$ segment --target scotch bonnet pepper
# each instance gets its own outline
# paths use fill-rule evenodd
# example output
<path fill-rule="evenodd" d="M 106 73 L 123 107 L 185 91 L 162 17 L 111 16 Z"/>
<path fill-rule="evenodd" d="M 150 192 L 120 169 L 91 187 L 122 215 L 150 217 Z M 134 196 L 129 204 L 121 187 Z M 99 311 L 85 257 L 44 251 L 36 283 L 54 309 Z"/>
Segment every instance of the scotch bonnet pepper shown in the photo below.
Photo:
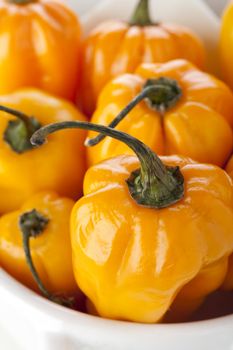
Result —
<path fill-rule="evenodd" d="M 78 289 L 76 285 L 72 268 L 71 249 L 69 226 L 70 215 L 74 202 L 73 200 L 59 197 L 55 192 L 42 192 L 31 197 L 19 210 L 3 215 L 0 219 L 0 264 L 4 269 L 18 280 L 33 290 L 42 292 L 48 298 L 55 301 L 59 301 L 59 297 L 64 298 L 63 302 L 70 300 L 64 299 L 78 294 Z"/>
<path fill-rule="evenodd" d="M 194 309 L 194 304 L 221 285 L 227 272 L 227 260 L 233 250 L 233 186 L 229 176 L 221 169 L 215 166 L 195 163 L 189 159 L 176 156 L 159 159 L 151 149 L 130 135 L 99 125 L 81 122 L 65 122 L 46 126 L 36 132 L 31 139 L 34 144 L 43 145 L 47 134 L 70 127 L 97 131 L 121 141 L 128 145 L 137 156 L 123 155 L 95 165 L 87 171 L 84 183 L 84 195 L 73 208 L 71 220 L 71 240 L 73 256 L 73 267 L 77 283 L 94 305 L 99 315 L 109 318 L 151 323 L 160 321 L 172 305 L 177 295 L 186 302 L 186 314 Z M 175 313 L 179 313 L 179 306 L 177 301 Z M 185 306 L 181 302 L 182 312 Z"/>
<path fill-rule="evenodd" d="M 114 77 L 127 72 L 130 73 L 134 72 L 138 65 L 144 62 L 164 62 L 179 58 L 183 58 L 189 60 L 201 68 L 203 68 L 205 59 L 205 51 L 203 45 L 198 37 L 189 29 L 176 24 L 153 22 L 150 17 L 148 6 L 149 0 L 140 0 L 137 8 L 132 18 L 129 23 L 119 20 L 112 20 L 102 23 L 93 30 L 85 40 L 82 52 L 82 62 L 80 98 L 83 109 L 86 114 L 91 115 L 94 111 L 99 93 L 108 81 Z"/>
<path fill-rule="evenodd" d="M 7 95 L 0 96 L 0 210 L 0 214 L 17 209 L 29 198 L 35 193 L 47 189 L 56 191 L 61 195 L 76 198 L 82 193 L 82 182 L 85 169 L 85 152 L 83 144 L 85 135 L 82 130 L 78 138 L 74 131 L 54 135 L 52 142 L 47 145 L 42 149 L 33 149 L 30 142 L 30 138 L 34 131 L 44 125 L 58 121 L 71 120 L 85 120 L 81 113 L 73 106 L 69 103 L 35 89 L 26 89 Z M 73 171 L 77 168 L 77 172 Z"/>
<path fill-rule="evenodd" d="M 98 124 L 116 126 L 120 122 L 119 129 L 130 134 L 145 143 L 156 152 L 161 155 L 181 154 L 201 162 L 212 163 L 223 167 L 232 151 L 233 141 L 233 96 L 231 91 L 225 84 L 214 77 L 199 70 L 186 60 L 176 60 L 163 64 L 143 64 L 137 69 L 135 74 L 126 74 L 118 77 L 109 83 L 103 90 L 100 96 L 96 110 L 91 121 Z M 123 154 L 132 154 L 132 150 L 125 144 L 121 144 L 107 137 L 102 143 L 88 150 L 88 156 L 89 164 L 92 165 L 104 159 Z M 89 138 L 95 137 L 93 132 L 89 132 Z M 97 142 L 105 137 L 97 137 Z"/>
<path fill-rule="evenodd" d="M 65 98 L 74 100 L 79 78 L 80 31 L 81 32 L 79 21 L 76 16 L 65 4 L 60 1 L 54 0 L 0 0 L 0 16 L 1 20 L 0 35 L 1 54 L 0 57 L 0 94 L 4 94 L 12 92 L 23 87 L 36 87 Z"/>

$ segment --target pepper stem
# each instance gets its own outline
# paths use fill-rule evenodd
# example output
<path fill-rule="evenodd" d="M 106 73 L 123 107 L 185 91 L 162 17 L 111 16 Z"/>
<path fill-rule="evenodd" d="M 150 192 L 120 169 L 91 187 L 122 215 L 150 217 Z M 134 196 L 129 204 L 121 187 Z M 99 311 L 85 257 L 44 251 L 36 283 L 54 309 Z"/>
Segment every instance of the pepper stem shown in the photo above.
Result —
<path fill-rule="evenodd" d="M 136 107 L 144 98 L 148 106 L 148 107 L 156 111 L 163 117 L 164 113 L 169 109 L 175 106 L 178 102 L 182 96 L 182 91 L 177 81 L 169 78 L 162 77 L 157 79 L 148 79 L 141 92 L 122 110 L 108 126 L 114 128 L 128 115 L 130 111 Z M 92 146 L 96 145 L 103 140 L 106 136 L 100 134 L 94 138 L 86 140 L 86 146 Z"/>
<path fill-rule="evenodd" d="M 130 21 L 130 25 L 145 26 L 149 26 L 153 24 L 153 23 L 150 17 L 149 8 L 149 0 L 140 0 Z"/>
<path fill-rule="evenodd" d="M 6 141 L 13 151 L 19 154 L 23 153 L 33 148 L 30 142 L 30 138 L 34 132 L 40 128 L 41 126 L 37 119 L 33 117 L 30 117 L 24 113 L 20 111 L 4 106 L 0 105 L 0 110 L 17 118 L 17 120 L 10 120 L 5 131 L 3 136 L 5 143 Z"/>
<path fill-rule="evenodd" d="M 71 300 L 56 296 L 51 294 L 46 288 L 40 278 L 37 272 L 34 264 L 32 259 L 30 247 L 30 239 L 35 238 L 42 234 L 50 220 L 36 210 L 34 209 L 31 211 L 27 212 L 20 216 L 19 221 L 19 226 L 22 233 L 23 245 L 24 250 L 27 263 L 34 279 L 39 289 L 44 296 L 48 299 L 61 305 L 68 306 L 70 307 L 72 302 Z"/>
<path fill-rule="evenodd" d="M 39 1 L 37 0 L 8 0 L 9 3 L 12 3 L 18 5 L 25 5 L 31 3 Z"/>
<path fill-rule="evenodd" d="M 156 154 L 146 145 L 137 139 L 127 134 L 105 126 L 85 122 L 73 121 L 56 123 L 45 126 L 35 132 L 31 139 L 32 145 L 39 146 L 44 144 L 48 135 L 59 130 L 74 128 L 88 130 L 96 131 L 125 143 L 129 147 L 134 151 L 138 158 L 141 166 L 140 169 L 133 172 L 127 182 L 130 193 L 132 197 L 138 204 L 146 207 L 159 209 L 167 207 L 179 201 L 184 196 L 184 179 L 178 167 L 169 167 L 165 166 Z"/>

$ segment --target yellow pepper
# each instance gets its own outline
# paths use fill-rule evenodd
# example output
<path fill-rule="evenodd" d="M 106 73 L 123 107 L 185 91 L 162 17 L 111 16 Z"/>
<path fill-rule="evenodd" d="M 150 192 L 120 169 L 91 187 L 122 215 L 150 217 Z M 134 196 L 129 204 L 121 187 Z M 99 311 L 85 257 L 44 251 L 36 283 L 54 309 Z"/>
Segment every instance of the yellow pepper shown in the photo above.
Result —
<path fill-rule="evenodd" d="M 67 133 L 62 133 L 55 135 L 52 141 L 42 149 L 34 149 L 30 143 L 30 138 L 33 132 L 41 126 L 58 121 L 77 120 L 85 120 L 84 116 L 70 103 L 34 89 L 26 89 L 7 95 L 0 96 L 0 198 L 0 213 L 4 213 L 17 209 L 29 198 L 35 193 L 48 189 L 56 191 L 61 195 L 76 198 L 82 193 L 82 182 L 86 164 L 84 147 L 83 145 L 85 134 L 81 131 L 79 136 L 72 131 Z"/>
<path fill-rule="evenodd" d="M 93 304 L 99 315 L 109 318 L 151 323 L 160 321 L 174 304 L 177 313 L 187 314 L 195 309 L 208 294 L 220 287 L 226 275 L 228 258 L 233 251 L 233 183 L 224 171 L 216 166 L 197 163 L 187 158 L 173 156 L 160 159 L 143 143 L 129 135 L 104 126 L 82 122 L 65 122 L 41 128 L 32 136 L 32 143 L 42 146 L 47 135 L 56 131 L 71 127 L 92 130 L 112 137 L 123 142 L 134 151 L 136 155 L 122 155 L 105 161 L 94 166 L 87 171 L 84 182 L 84 195 L 73 208 L 71 219 L 71 239 L 73 258 L 73 267 L 77 284 Z M 174 301 L 177 296 L 178 302 Z"/>
<path fill-rule="evenodd" d="M 162 64 L 143 64 L 139 66 L 134 74 L 124 74 L 111 81 L 102 91 L 98 101 L 98 106 L 90 122 L 103 125 L 116 126 L 120 130 L 128 133 L 145 143 L 153 150 L 161 155 L 168 155 L 179 154 L 184 155 L 202 163 L 208 163 L 223 166 L 231 153 L 233 145 L 233 95 L 228 86 L 213 76 L 199 70 L 192 64 L 185 60 L 175 60 Z M 124 144 L 119 144 L 114 140 L 107 138 L 95 147 L 88 150 L 88 159 L 90 166 L 108 158 L 124 154 L 132 154 L 132 150 Z M 89 132 L 88 137 L 94 137 L 94 132 Z"/>
<path fill-rule="evenodd" d="M 73 200 L 66 198 L 61 198 L 53 192 L 42 192 L 31 197 L 19 210 L 3 215 L 0 219 L 0 265 L 10 274 L 22 283 L 36 291 L 41 290 L 46 296 L 51 297 L 47 290 L 52 294 L 61 295 L 68 297 L 77 294 L 78 290 L 74 277 L 72 268 L 71 249 L 69 226 L 70 214 L 74 204 Z"/>

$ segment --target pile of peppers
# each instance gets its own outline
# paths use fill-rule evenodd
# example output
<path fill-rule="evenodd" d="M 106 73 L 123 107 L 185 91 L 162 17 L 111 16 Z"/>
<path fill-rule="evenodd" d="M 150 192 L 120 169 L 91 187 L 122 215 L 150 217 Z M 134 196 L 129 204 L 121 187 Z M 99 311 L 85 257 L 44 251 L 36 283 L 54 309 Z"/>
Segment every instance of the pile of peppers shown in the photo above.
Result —
<path fill-rule="evenodd" d="M 188 28 L 175 24 L 156 22 L 150 16 L 149 0 L 140 0 L 129 22 L 111 20 L 101 23 L 84 38 L 79 19 L 66 5 L 57 0 L 0 0 L 0 267 L 33 291 L 60 305 L 106 318 L 147 323 L 187 321 L 198 310 L 208 297 L 217 290 L 233 291 L 233 91 L 233 56 L 233 3 L 229 5 L 224 14 L 219 46 L 223 80 L 209 73 L 206 61 L 206 50 L 200 38 Z"/>

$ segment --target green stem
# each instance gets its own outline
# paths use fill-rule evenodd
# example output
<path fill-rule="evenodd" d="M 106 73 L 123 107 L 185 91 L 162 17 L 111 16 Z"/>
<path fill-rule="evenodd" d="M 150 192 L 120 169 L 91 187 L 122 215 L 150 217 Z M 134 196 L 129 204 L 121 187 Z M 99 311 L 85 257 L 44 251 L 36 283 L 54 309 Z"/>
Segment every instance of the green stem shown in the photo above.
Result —
<path fill-rule="evenodd" d="M 29 127 L 29 117 L 24 113 L 20 111 L 4 106 L 0 105 L 0 111 L 2 111 L 6 113 L 14 116 L 19 119 L 23 122 Z"/>
<path fill-rule="evenodd" d="M 169 167 L 165 166 L 156 154 L 146 145 L 137 139 L 127 134 L 105 126 L 85 122 L 71 121 L 69 122 L 64 122 L 51 124 L 43 127 L 34 133 L 31 139 L 32 145 L 39 146 L 44 144 L 48 135 L 60 130 L 73 128 L 96 131 L 125 143 L 129 147 L 134 151 L 138 158 L 140 163 L 141 168 L 133 172 L 127 182 L 130 193 L 132 197 L 138 204 L 146 207 L 158 209 L 168 207 L 183 198 L 184 192 L 184 179 L 178 167 Z"/>
<path fill-rule="evenodd" d="M 149 26 L 153 24 L 153 23 L 151 20 L 149 10 L 149 0 L 140 0 L 130 21 L 130 25 L 145 26 Z"/>
<path fill-rule="evenodd" d="M 22 233 L 23 245 L 26 261 L 28 265 L 34 279 L 39 289 L 44 296 L 48 299 L 61 305 L 67 306 L 71 307 L 71 300 L 61 297 L 53 295 L 47 290 L 40 278 L 38 274 L 32 259 L 30 247 L 30 239 L 35 238 L 42 234 L 49 222 L 49 220 L 43 215 L 36 210 L 34 208 L 31 212 L 27 212 L 20 216 L 19 221 L 19 226 Z"/>
<path fill-rule="evenodd" d="M 148 93 L 148 90 L 152 91 L 150 87 L 145 89 L 139 94 L 122 110 L 108 126 L 112 128 L 115 128 L 130 112 L 133 109 L 143 100 L 147 97 Z M 85 143 L 88 147 L 96 145 L 103 140 L 106 136 L 107 135 L 100 134 L 99 135 L 92 139 L 86 139 Z"/>
<path fill-rule="evenodd" d="M 17 120 L 10 120 L 5 131 L 3 136 L 4 140 L 11 148 L 15 152 L 19 154 L 23 153 L 33 148 L 30 142 L 30 139 L 33 133 L 41 127 L 41 126 L 37 119 L 33 117 L 30 117 L 24 113 L 20 111 L 4 106 L 0 105 L 0 110 L 17 118 Z"/>
<path fill-rule="evenodd" d="M 114 128 L 128 115 L 130 111 L 134 109 L 141 101 L 145 99 L 147 103 L 148 107 L 156 111 L 163 117 L 164 113 L 169 109 L 173 107 L 177 104 L 180 99 L 182 95 L 182 91 L 177 81 L 172 79 L 162 77 L 158 79 L 148 79 L 141 92 L 120 112 L 108 126 Z M 103 140 L 107 136 L 99 134 L 99 135 L 92 139 L 86 139 L 86 146 L 92 146 L 96 145 Z"/>
<path fill-rule="evenodd" d="M 37 0 L 7 0 L 8 2 L 13 4 L 20 5 L 25 5 L 39 1 Z"/>

